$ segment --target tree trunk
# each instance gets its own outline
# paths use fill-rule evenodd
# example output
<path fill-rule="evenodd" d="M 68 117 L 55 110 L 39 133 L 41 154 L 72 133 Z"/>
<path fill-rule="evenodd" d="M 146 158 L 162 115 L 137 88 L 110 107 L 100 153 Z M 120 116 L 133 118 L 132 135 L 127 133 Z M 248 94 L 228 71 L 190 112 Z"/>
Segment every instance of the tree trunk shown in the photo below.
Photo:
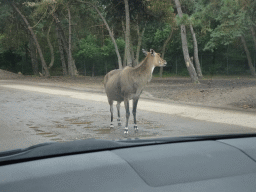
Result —
<path fill-rule="evenodd" d="M 36 56 L 36 49 L 33 38 L 31 34 L 29 34 L 29 50 L 31 59 L 32 67 L 34 75 L 36 75 L 36 77 L 39 73 L 38 66 L 38 62 Z"/>
<path fill-rule="evenodd" d="M 95 66 L 94 68 L 94 64 L 93 62 L 92 71 L 92 77 L 94 77 L 95 73 L 94 75 L 95 70 L 94 72 Z"/>
<path fill-rule="evenodd" d="M 130 52 L 132 63 L 133 68 L 135 65 L 135 58 L 133 46 L 133 44 L 130 40 Z"/>
<path fill-rule="evenodd" d="M 256 39 L 255 32 L 253 27 L 252 25 L 251 30 L 254 43 L 255 51 L 256 49 Z"/>
<path fill-rule="evenodd" d="M 255 68 L 253 66 L 252 61 L 249 50 L 248 50 L 246 42 L 243 35 L 241 35 L 241 40 L 243 44 L 244 48 L 244 49 L 246 53 L 247 58 L 249 67 L 250 69 L 251 75 L 255 76 L 256 75 L 255 70 Z"/>
<path fill-rule="evenodd" d="M 44 59 L 42 51 L 40 46 L 37 40 L 37 38 L 32 29 L 26 18 L 20 11 L 13 2 L 11 4 L 13 8 L 17 11 L 22 18 L 26 24 L 33 38 L 37 48 L 41 61 L 43 67 L 45 71 L 45 76 L 48 77 L 50 76 L 46 63 Z"/>
<path fill-rule="evenodd" d="M 127 66 L 127 47 L 125 46 L 124 52 L 123 63 L 123 67 Z M 123 20 L 122 21 L 122 25 L 124 36 L 124 40 L 126 36 L 126 32 Z"/>
<path fill-rule="evenodd" d="M 67 55 L 68 55 L 68 43 L 65 37 L 65 35 L 59 19 L 58 16 L 58 15 L 55 11 L 52 15 L 58 28 L 60 38 L 62 42 L 62 44 Z"/>
<path fill-rule="evenodd" d="M 192 24 L 190 24 L 190 28 L 193 39 L 194 53 L 194 57 L 195 63 L 197 74 L 199 78 L 200 79 L 204 78 L 203 77 L 200 65 L 198 54 L 198 46 L 195 32 L 194 32 Z"/>
<path fill-rule="evenodd" d="M 56 26 L 56 33 L 58 41 L 59 49 L 59 51 L 61 59 L 62 64 L 63 74 L 65 77 L 67 74 L 67 70 L 66 65 L 65 58 L 62 45 L 62 41 L 61 41 L 59 29 L 57 25 Z"/>
<path fill-rule="evenodd" d="M 173 27 L 170 33 L 170 34 L 166 40 L 163 45 L 162 52 L 162 58 L 164 59 L 165 50 L 167 45 L 171 38 L 173 33 Z M 164 67 L 160 67 L 160 76 L 162 79 L 163 68 Z"/>
<path fill-rule="evenodd" d="M 130 43 L 130 20 L 129 7 L 128 0 L 124 0 L 125 6 L 126 23 L 126 27 L 125 40 L 126 51 L 127 61 L 127 66 L 132 66 L 131 50 Z"/>
<path fill-rule="evenodd" d="M 186 29 L 185 25 L 182 24 L 181 27 L 181 34 L 182 46 L 183 52 L 185 63 L 187 68 L 192 81 L 192 82 L 197 83 L 199 83 L 197 75 L 194 67 L 190 59 L 188 48 L 186 34 Z M 175 0 L 175 2 L 179 17 L 182 17 L 183 15 L 181 8 L 181 6 L 179 0 Z"/>
<path fill-rule="evenodd" d="M 71 51 L 72 45 L 72 38 L 71 23 L 71 18 L 70 9 L 69 7 L 67 8 L 68 12 L 69 28 L 69 41 L 68 46 L 69 44 L 68 49 L 68 71 L 69 75 L 73 76 L 75 75 L 72 62 L 73 62 L 72 57 L 72 49 Z"/>
<path fill-rule="evenodd" d="M 137 27 L 138 41 L 136 53 L 135 66 L 139 64 L 139 57 L 141 49 L 142 39 L 144 35 L 145 29 L 146 28 L 145 25 L 140 33 L 139 25 L 137 23 Z"/>
<path fill-rule="evenodd" d="M 49 35 L 51 28 L 52 23 L 51 23 L 48 30 L 47 35 L 47 41 L 50 49 L 51 57 L 51 61 L 48 67 L 49 70 L 53 65 L 54 63 L 54 52 L 52 44 L 51 44 Z"/>
<path fill-rule="evenodd" d="M 60 21 L 58 17 L 58 14 L 55 12 L 54 11 L 52 15 L 55 21 L 59 31 L 59 35 L 62 42 L 63 47 L 66 53 L 67 57 L 69 56 L 69 48 L 68 48 L 69 46 L 65 36 L 64 31 L 61 25 Z M 74 75 L 78 75 L 78 72 L 76 67 L 75 62 L 71 54 L 72 65 L 74 73 Z"/>
<path fill-rule="evenodd" d="M 85 3 L 94 7 L 94 8 L 97 12 L 103 21 L 108 31 L 114 45 L 116 53 L 118 60 L 119 69 L 122 69 L 122 62 L 120 54 L 115 40 L 113 33 L 112 33 L 110 28 L 107 22 L 101 13 L 98 9 L 94 4 L 88 2 L 84 2 L 79 0 L 77 0 L 77 2 L 84 3 Z"/>

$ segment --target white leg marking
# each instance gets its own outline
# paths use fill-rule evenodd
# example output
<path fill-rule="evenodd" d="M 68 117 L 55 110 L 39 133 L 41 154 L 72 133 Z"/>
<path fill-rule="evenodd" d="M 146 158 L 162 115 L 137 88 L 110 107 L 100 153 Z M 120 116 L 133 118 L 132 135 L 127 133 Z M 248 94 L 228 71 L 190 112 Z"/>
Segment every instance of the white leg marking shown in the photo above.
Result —
<path fill-rule="evenodd" d="M 137 132 L 138 132 L 138 128 L 136 124 L 134 126 L 134 131 Z"/>
<path fill-rule="evenodd" d="M 124 130 L 124 134 L 128 134 L 128 127 L 125 127 Z"/>
<path fill-rule="evenodd" d="M 118 123 L 118 126 L 121 126 L 121 122 L 120 118 L 117 119 Z"/>

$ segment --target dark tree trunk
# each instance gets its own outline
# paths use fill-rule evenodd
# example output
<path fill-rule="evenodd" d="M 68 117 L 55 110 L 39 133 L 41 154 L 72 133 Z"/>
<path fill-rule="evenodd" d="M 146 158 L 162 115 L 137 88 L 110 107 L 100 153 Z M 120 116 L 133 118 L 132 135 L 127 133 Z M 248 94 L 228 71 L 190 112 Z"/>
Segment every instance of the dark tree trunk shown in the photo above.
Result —
<path fill-rule="evenodd" d="M 254 43 L 255 51 L 256 49 L 256 40 L 255 31 L 252 25 L 251 30 Z"/>
<path fill-rule="evenodd" d="M 162 52 L 162 57 L 164 60 L 165 51 L 166 47 L 172 36 L 173 32 L 173 27 L 170 33 L 170 34 L 166 40 L 163 45 Z M 162 79 L 163 68 L 164 67 L 160 67 L 160 76 Z"/>
<path fill-rule="evenodd" d="M 68 46 L 69 44 L 68 49 L 68 71 L 69 75 L 73 76 L 75 75 L 72 62 L 73 62 L 72 55 L 72 49 L 71 51 L 72 45 L 72 38 L 71 23 L 71 16 L 70 9 L 69 7 L 67 8 L 68 12 L 69 28 L 69 39 Z"/>
<path fill-rule="evenodd" d="M 59 30 L 59 35 L 62 42 L 63 47 L 67 56 L 68 59 L 69 55 L 69 47 L 68 49 L 69 45 L 67 40 L 66 39 L 66 35 L 65 37 L 64 31 L 62 27 L 57 13 L 55 11 L 52 15 L 54 19 Z M 74 59 L 73 58 L 71 54 L 71 57 L 72 65 L 74 72 L 75 76 L 76 75 L 78 74 Z"/>
<path fill-rule="evenodd" d="M 66 66 L 65 57 L 64 55 L 62 42 L 60 36 L 60 34 L 58 26 L 56 24 L 56 33 L 58 41 L 58 44 L 60 56 L 62 64 L 63 74 L 65 77 L 67 74 L 67 70 Z"/>
<path fill-rule="evenodd" d="M 129 5 L 128 0 L 124 0 L 125 6 L 126 23 L 126 27 L 125 40 L 126 52 L 127 66 L 132 66 L 131 50 L 130 43 L 130 20 Z"/>
<path fill-rule="evenodd" d="M 123 67 L 127 66 L 127 47 L 125 46 L 124 52 L 123 63 Z M 124 40 L 126 36 L 126 31 L 123 20 L 122 21 L 122 25 L 124 36 Z"/>
<path fill-rule="evenodd" d="M 52 65 L 53 67 L 54 61 L 54 52 L 52 44 L 51 44 L 49 35 L 51 28 L 52 23 L 51 23 L 48 30 L 47 35 L 47 39 L 48 45 L 50 49 L 51 57 L 51 61 L 48 67 L 48 69 L 51 69 Z"/>
<path fill-rule="evenodd" d="M 181 34 L 182 46 L 183 52 L 185 63 L 187 68 L 192 81 L 192 82 L 197 83 L 199 83 L 197 75 L 194 67 L 193 64 L 190 59 L 188 48 L 186 34 L 186 28 L 184 24 L 182 24 L 181 27 Z M 175 0 L 175 2 L 179 17 L 182 17 L 183 15 L 181 8 L 181 6 L 179 0 Z"/>
<path fill-rule="evenodd" d="M 138 42 L 136 51 L 135 66 L 139 64 L 139 57 L 141 49 L 142 39 L 144 35 L 145 29 L 146 28 L 145 25 L 140 33 L 140 29 L 138 23 L 137 26 L 137 30 L 138 38 Z"/>
<path fill-rule="evenodd" d="M 32 36 L 37 48 L 41 61 L 43 68 L 44 68 L 45 76 L 48 76 L 46 77 L 50 76 L 48 69 L 48 68 L 44 59 L 44 57 L 40 46 L 37 40 L 37 38 L 31 27 L 26 18 L 20 11 L 13 2 L 11 4 L 13 8 L 17 11 L 22 18 L 26 24 Z"/>
<path fill-rule="evenodd" d="M 198 54 L 198 46 L 195 32 L 194 31 L 192 24 L 190 24 L 190 28 L 193 39 L 194 53 L 194 57 L 195 63 L 197 74 L 200 79 L 204 78 L 203 77 L 200 65 Z"/>
<path fill-rule="evenodd" d="M 247 58 L 249 67 L 250 69 L 251 75 L 255 76 L 256 75 L 255 70 L 255 68 L 253 66 L 252 61 L 249 50 L 248 50 L 246 42 L 243 35 L 241 35 L 241 40 L 244 47 L 244 49 L 246 53 Z"/>
<path fill-rule="evenodd" d="M 62 27 L 57 13 L 55 11 L 52 15 L 58 28 L 60 38 L 62 42 L 64 50 L 65 50 L 66 54 L 67 56 L 68 54 L 68 43 L 65 37 L 64 31 Z"/>
<path fill-rule="evenodd" d="M 37 52 L 36 54 L 36 50 L 37 50 L 35 45 L 34 42 L 33 38 L 31 34 L 29 34 L 29 49 L 31 60 L 32 67 L 33 73 L 33 74 L 37 76 L 39 73 L 38 66 L 38 62 L 36 56 Z"/>

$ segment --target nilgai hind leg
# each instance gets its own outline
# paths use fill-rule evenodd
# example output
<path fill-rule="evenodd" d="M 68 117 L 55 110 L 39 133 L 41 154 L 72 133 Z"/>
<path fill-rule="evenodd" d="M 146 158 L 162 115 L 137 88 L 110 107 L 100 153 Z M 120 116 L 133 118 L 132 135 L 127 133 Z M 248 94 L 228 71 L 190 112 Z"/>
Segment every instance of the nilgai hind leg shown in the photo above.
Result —
<path fill-rule="evenodd" d="M 120 103 L 122 102 L 117 102 L 116 106 L 117 108 L 118 117 L 117 122 L 118 122 L 118 126 L 121 126 L 120 111 Z"/>
<path fill-rule="evenodd" d="M 130 114 L 129 107 L 129 99 L 128 98 L 124 98 L 124 102 L 126 113 L 126 122 L 124 130 L 125 135 L 126 134 L 128 134 L 128 123 Z"/>
<path fill-rule="evenodd" d="M 138 129 L 136 119 L 136 111 L 139 98 L 135 98 L 134 100 L 133 98 L 133 109 L 134 123 L 134 128 L 135 132 L 138 132 Z"/>
<path fill-rule="evenodd" d="M 111 100 L 109 100 L 110 110 L 111 115 L 111 119 L 110 128 L 114 128 L 113 121 L 113 101 Z"/>

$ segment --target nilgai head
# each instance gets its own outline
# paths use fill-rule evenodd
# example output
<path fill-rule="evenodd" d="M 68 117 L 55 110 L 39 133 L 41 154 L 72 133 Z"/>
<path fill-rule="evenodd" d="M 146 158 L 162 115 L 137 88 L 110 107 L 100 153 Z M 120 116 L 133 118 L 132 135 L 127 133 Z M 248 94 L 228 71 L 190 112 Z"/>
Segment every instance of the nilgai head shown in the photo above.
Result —
<path fill-rule="evenodd" d="M 155 68 L 156 67 L 162 67 L 166 66 L 167 63 L 166 60 L 162 59 L 159 53 L 157 53 L 152 49 L 150 49 L 150 52 L 148 52 L 143 49 L 142 48 L 142 52 L 146 55 L 144 56 L 149 57 L 150 60 L 151 58 L 151 61 Z"/>

